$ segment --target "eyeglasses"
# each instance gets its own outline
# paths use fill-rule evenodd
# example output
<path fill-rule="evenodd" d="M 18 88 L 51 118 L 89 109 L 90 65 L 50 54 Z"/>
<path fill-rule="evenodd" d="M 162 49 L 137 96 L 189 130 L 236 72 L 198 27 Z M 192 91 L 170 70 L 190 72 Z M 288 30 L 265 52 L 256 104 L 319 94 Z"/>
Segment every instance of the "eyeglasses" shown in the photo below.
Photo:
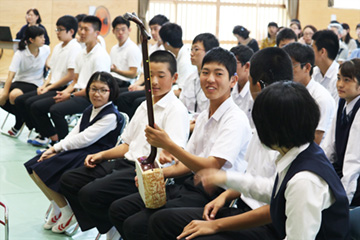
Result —
<path fill-rule="evenodd" d="M 308 63 L 298 63 L 296 64 L 292 64 L 293 69 L 294 69 L 299 66 L 302 68 Z"/>
<path fill-rule="evenodd" d="M 97 93 L 102 94 L 100 95 L 104 95 L 108 92 L 110 92 L 110 90 L 108 89 L 104 89 L 90 88 L 90 92 L 94 94 Z"/>
<path fill-rule="evenodd" d="M 205 51 L 205 49 L 197 48 L 191 48 L 191 52 L 194 53 L 198 51 L 203 50 Z"/>
<path fill-rule="evenodd" d="M 55 31 L 57 33 L 62 31 L 66 31 L 66 29 L 58 28 L 56 28 Z"/>

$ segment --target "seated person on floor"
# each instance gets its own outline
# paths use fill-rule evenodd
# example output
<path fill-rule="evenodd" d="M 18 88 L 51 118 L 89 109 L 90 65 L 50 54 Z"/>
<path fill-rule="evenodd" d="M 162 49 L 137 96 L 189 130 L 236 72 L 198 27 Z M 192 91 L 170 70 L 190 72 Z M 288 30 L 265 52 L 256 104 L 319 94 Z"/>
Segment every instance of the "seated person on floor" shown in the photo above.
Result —
<path fill-rule="evenodd" d="M 52 206 L 52 211 L 47 221 L 44 225 L 44 229 L 50 229 L 56 233 L 62 233 L 76 221 L 73 212 L 62 194 L 60 190 L 60 178 L 63 173 L 69 170 L 83 165 L 87 155 L 99 152 L 113 147 L 116 143 L 121 129 L 124 123 L 124 119 L 119 113 L 112 102 L 118 95 L 118 87 L 117 83 L 109 73 L 103 72 L 95 72 L 91 77 L 86 87 L 86 94 L 92 104 L 86 109 L 78 123 L 66 137 L 58 143 L 51 147 L 43 153 L 36 156 L 24 164 L 30 176 L 51 202 Z"/>

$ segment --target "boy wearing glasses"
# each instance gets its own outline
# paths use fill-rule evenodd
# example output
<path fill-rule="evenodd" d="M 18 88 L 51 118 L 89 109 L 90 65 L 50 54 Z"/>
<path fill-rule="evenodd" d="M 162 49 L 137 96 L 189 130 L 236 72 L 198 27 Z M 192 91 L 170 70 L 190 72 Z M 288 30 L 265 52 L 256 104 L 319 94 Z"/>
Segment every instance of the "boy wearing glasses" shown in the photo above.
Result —
<path fill-rule="evenodd" d="M 111 62 L 111 73 L 118 82 L 120 88 L 125 88 L 120 91 L 127 91 L 128 86 L 134 81 L 138 74 L 138 72 L 141 66 L 142 58 L 141 52 L 139 48 L 129 37 L 131 30 L 129 21 L 125 20 L 122 16 L 118 16 L 113 20 L 112 25 L 113 29 L 113 33 L 118 41 L 118 44 L 112 47 L 110 54 Z"/>
<path fill-rule="evenodd" d="M 61 42 L 54 47 L 49 63 L 49 66 L 51 70 L 51 76 L 35 91 L 24 94 L 16 99 L 15 106 L 19 109 L 23 119 L 29 129 L 35 129 L 39 134 L 36 138 L 27 140 L 29 143 L 35 146 L 41 146 L 46 145 L 49 141 L 49 139 L 40 133 L 39 127 L 36 121 L 36 112 L 40 109 L 47 111 L 55 102 L 52 98 L 57 95 L 57 91 L 61 91 L 65 89 L 68 83 L 73 80 L 75 75 L 74 71 L 75 65 L 75 61 L 77 54 L 81 51 L 81 47 L 75 38 L 78 28 L 77 20 L 72 16 L 66 15 L 57 19 L 56 28 L 57 37 Z"/>

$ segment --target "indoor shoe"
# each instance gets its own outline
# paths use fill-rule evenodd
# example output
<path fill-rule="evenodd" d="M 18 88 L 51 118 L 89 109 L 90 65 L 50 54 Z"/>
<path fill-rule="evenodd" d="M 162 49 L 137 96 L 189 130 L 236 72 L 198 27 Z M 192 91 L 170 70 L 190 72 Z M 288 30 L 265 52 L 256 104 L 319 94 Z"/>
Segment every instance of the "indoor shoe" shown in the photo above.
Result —
<path fill-rule="evenodd" d="M 3 134 L 11 137 L 16 138 L 19 136 L 20 132 L 20 130 L 18 130 L 13 127 L 11 129 L 6 132 L 2 132 Z"/>
<path fill-rule="evenodd" d="M 52 232 L 57 233 L 62 233 L 64 232 L 70 227 L 74 224 L 76 223 L 76 219 L 73 213 L 68 219 L 62 219 L 62 217 L 60 218 L 56 224 L 52 228 Z"/>
<path fill-rule="evenodd" d="M 48 230 L 52 229 L 52 228 L 60 218 L 61 216 L 61 212 L 58 213 L 60 214 L 55 215 L 47 220 L 47 222 L 43 225 L 44 229 Z"/>
<path fill-rule="evenodd" d="M 50 140 L 48 138 L 40 136 L 38 136 L 29 143 L 33 145 L 33 146 L 40 147 L 46 146 L 48 145 Z"/>

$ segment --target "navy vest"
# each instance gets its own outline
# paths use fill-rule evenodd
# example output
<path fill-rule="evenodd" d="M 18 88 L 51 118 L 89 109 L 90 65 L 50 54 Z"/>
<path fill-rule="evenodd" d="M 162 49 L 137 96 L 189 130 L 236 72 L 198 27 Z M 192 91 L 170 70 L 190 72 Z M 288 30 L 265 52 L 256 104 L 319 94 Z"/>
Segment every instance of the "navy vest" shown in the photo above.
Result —
<path fill-rule="evenodd" d="M 287 183 L 296 173 L 303 171 L 309 171 L 318 175 L 327 182 L 336 200 L 335 203 L 328 208 L 322 211 L 322 219 L 321 226 L 315 239 L 327 240 L 344 239 L 349 239 L 349 209 L 348 200 L 345 192 L 340 180 L 329 161 L 326 157 L 322 149 L 318 145 L 313 142 L 308 148 L 299 154 L 291 164 L 287 173 L 282 183 L 276 196 L 274 197 L 278 181 L 278 177 L 276 177 L 271 200 L 270 211 L 273 224 L 275 227 L 281 238 L 285 238 L 286 234 L 285 222 L 286 222 L 285 208 L 286 202 L 284 195 Z"/>
<path fill-rule="evenodd" d="M 113 104 L 110 104 L 105 107 L 90 121 L 90 118 L 93 106 L 91 105 L 84 110 L 80 124 L 80 132 L 87 128 L 106 115 L 114 113 L 116 116 L 117 123 L 117 127 L 116 128 L 105 135 L 97 141 L 91 145 L 86 148 L 92 148 L 93 151 L 95 147 L 96 148 L 100 149 L 97 151 L 100 151 L 114 147 L 116 143 L 122 127 L 125 121 Z"/>
<path fill-rule="evenodd" d="M 342 172 L 344 157 L 348 140 L 350 129 L 356 114 L 360 106 L 360 99 L 357 101 L 350 115 L 347 123 L 345 124 L 342 123 L 342 114 L 345 103 L 345 99 L 340 99 L 337 114 L 336 125 L 335 138 L 336 160 L 333 165 L 340 178 L 342 178 L 343 174 Z"/>

